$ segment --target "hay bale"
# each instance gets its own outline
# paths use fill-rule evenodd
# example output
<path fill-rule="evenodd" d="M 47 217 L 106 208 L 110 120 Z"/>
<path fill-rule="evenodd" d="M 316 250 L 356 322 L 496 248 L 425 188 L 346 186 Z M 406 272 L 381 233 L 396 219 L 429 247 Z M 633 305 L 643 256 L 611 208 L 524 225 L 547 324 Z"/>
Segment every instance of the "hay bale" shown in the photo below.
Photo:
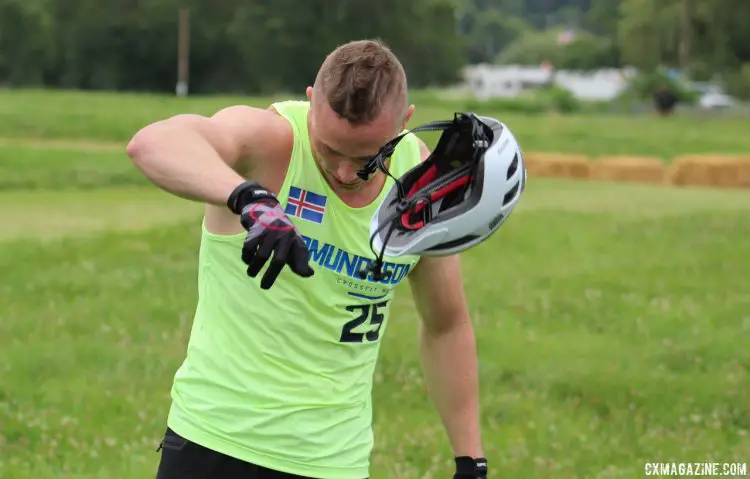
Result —
<path fill-rule="evenodd" d="M 584 155 L 549 153 L 524 153 L 524 159 L 529 176 L 565 178 L 588 179 L 589 177 L 591 163 L 588 157 Z"/>
<path fill-rule="evenodd" d="M 750 188 L 750 156 L 708 155 L 690 155 L 675 159 L 669 170 L 668 177 L 669 183 L 678 186 L 706 186 L 724 188 Z"/>
<path fill-rule="evenodd" d="M 600 158 L 593 162 L 591 166 L 590 176 L 591 180 L 646 183 L 664 183 L 666 180 L 666 174 L 667 170 L 661 160 L 653 157 L 621 156 L 607 156 Z"/>

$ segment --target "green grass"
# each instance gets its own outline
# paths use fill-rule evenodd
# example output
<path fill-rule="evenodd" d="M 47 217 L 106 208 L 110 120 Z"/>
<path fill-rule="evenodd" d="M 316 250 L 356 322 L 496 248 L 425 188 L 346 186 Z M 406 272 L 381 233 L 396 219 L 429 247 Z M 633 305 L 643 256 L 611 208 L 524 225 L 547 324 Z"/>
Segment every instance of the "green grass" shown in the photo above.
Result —
<path fill-rule="evenodd" d="M 78 150 L 72 149 L 28 147 L 17 146 L 7 147 L 0 146 L 0 191 L 22 189 L 26 191 L 40 189 L 99 188 L 103 186 L 141 186 L 149 184 L 126 155 L 124 146 L 120 151 Z"/>
<path fill-rule="evenodd" d="M 749 461 L 750 453 L 750 316 L 749 192 L 531 179 L 520 208 L 494 238 L 463 255 L 464 279 L 479 343 L 484 439 L 494 478 L 643 478 L 645 462 Z M 171 196 L 147 184 L 124 155 L 125 142 L 142 124 L 184 110 L 205 113 L 238 101 L 266 104 L 268 99 L 166 97 L 0 90 L 0 321 L 0 478 L 81 479 L 153 477 L 158 459 L 155 449 L 164 427 L 172 378 L 184 355 L 196 299 L 195 280 L 201 206 Z M 415 346 L 417 320 L 407 287 L 398 295 L 383 346 L 374 389 L 376 442 L 371 478 L 406 479 L 451 477 L 451 454 L 439 420 L 426 395 Z M 504 118 L 517 131 L 527 150 L 671 156 L 700 152 L 750 153 L 749 125 L 738 120 L 599 116 L 523 116 L 481 111 Z M 417 123 L 450 115 L 450 106 L 419 105 Z"/>
<path fill-rule="evenodd" d="M 746 339 L 750 333 L 750 250 L 750 192 L 670 188 L 532 179 L 518 213 L 492 240 L 464 254 L 465 282 L 479 342 L 484 440 L 494 477 L 536 478 L 642 477 L 645 462 L 747 461 L 750 456 L 750 352 Z M 196 299 L 195 279 L 201 207 L 138 183 L 122 153 L 6 147 L 0 151 L 4 171 L 0 184 L 0 305 L 0 477 L 5 478 L 152 478 L 159 457 L 155 450 L 164 426 L 172 376 L 183 357 Z M 374 389 L 376 441 L 372 478 L 406 479 L 450 477 L 452 458 L 440 423 L 426 395 L 415 348 L 417 319 L 407 288 L 400 290 L 383 347 Z"/>
<path fill-rule="evenodd" d="M 552 151 L 600 155 L 621 154 L 658 156 L 668 160 L 678 155 L 704 153 L 750 154 L 750 121 L 730 118 L 683 116 L 660 118 L 651 116 L 579 115 L 564 116 L 554 115 L 531 116 L 497 110 L 490 104 L 474 111 L 501 119 L 511 127 L 527 151 Z M 154 95 L 38 91 L 33 90 L 0 90 L 0 136 L 17 141 L 60 140 L 74 139 L 103 142 L 115 142 L 122 147 L 137 130 L 149 123 L 182 112 L 209 114 L 223 107 L 237 103 L 263 106 L 288 97 L 266 98 L 228 97 L 217 96 L 180 98 Z M 427 95 L 416 91 L 414 101 L 417 107 L 411 127 L 429 121 L 448 118 L 457 110 L 465 110 L 467 102 L 445 100 L 436 102 Z M 435 139 L 437 135 L 427 134 L 424 138 Z"/>

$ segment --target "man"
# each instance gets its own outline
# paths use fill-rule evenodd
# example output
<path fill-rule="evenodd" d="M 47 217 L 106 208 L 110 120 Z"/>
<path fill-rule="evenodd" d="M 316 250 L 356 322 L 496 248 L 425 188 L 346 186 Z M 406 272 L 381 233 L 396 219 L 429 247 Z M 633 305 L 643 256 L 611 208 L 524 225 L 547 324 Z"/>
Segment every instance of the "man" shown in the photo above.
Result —
<path fill-rule="evenodd" d="M 441 417 L 456 459 L 456 478 L 484 477 L 485 463 L 480 435 L 475 341 L 462 287 L 459 260 L 456 256 L 433 258 L 405 257 L 387 258 L 388 278 L 362 278 L 359 273 L 369 258 L 369 222 L 393 181 L 379 171 L 364 179 L 357 174 L 380 147 L 403 131 L 415 108 L 407 102 L 407 80 L 401 63 L 385 45 L 376 41 L 354 41 L 341 46 L 326 57 L 305 102 L 278 102 L 265 109 L 231 105 L 210 117 L 184 114 L 148 125 L 136 134 L 126 148 L 135 165 L 157 186 L 175 195 L 206 204 L 199 261 L 199 300 L 185 360 L 175 375 L 167 431 L 162 442 L 158 478 L 289 478 L 362 479 L 369 476 L 369 459 L 373 443 L 371 424 L 371 386 L 382 330 L 389 320 L 389 310 L 395 286 L 408 278 L 422 322 L 421 347 L 425 375 L 431 397 Z M 399 144 L 390 161 L 390 170 L 396 178 L 428 157 L 428 148 L 412 133 Z"/>

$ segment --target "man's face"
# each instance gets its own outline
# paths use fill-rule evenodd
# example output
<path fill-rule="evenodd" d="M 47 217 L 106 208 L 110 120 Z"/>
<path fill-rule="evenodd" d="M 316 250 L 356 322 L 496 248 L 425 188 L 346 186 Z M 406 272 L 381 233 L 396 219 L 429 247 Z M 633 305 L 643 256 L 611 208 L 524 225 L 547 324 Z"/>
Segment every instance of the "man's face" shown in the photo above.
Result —
<path fill-rule="evenodd" d="M 345 119 L 340 119 L 330 107 L 325 99 L 313 98 L 312 88 L 308 88 L 308 97 L 312 103 L 308 122 L 309 134 L 313 151 L 319 166 L 331 187 L 338 192 L 355 192 L 361 190 L 365 183 L 357 175 L 357 171 L 361 169 L 369 159 L 376 155 L 383 145 L 398 135 L 405 126 L 411 113 L 412 107 L 407 111 L 386 110 L 370 124 L 353 126 Z"/>

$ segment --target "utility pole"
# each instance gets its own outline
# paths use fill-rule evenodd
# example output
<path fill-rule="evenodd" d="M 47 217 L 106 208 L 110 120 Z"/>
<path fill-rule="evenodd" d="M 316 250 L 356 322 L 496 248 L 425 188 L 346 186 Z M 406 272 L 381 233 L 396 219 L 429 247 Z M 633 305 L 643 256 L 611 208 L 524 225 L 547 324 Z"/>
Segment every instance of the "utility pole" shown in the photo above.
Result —
<path fill-rule="evenodd" d="M 680 11 L 680 24 L 679 59 L 679 64 L 681 69 L 685 75 L 689 75 L 690 54 L 691 46 L 691 11 L 690 0 L 681 0 Z"/>
<path fill-rule="evenodd" d="M 189 7 L 181 7 L 179 12 L 178 43 L 178 75 L 176 87 L 176 94 L 180 97 L 184 97 L 188 95 L 189 73 L 190 24 L 189 11 Z"/>

